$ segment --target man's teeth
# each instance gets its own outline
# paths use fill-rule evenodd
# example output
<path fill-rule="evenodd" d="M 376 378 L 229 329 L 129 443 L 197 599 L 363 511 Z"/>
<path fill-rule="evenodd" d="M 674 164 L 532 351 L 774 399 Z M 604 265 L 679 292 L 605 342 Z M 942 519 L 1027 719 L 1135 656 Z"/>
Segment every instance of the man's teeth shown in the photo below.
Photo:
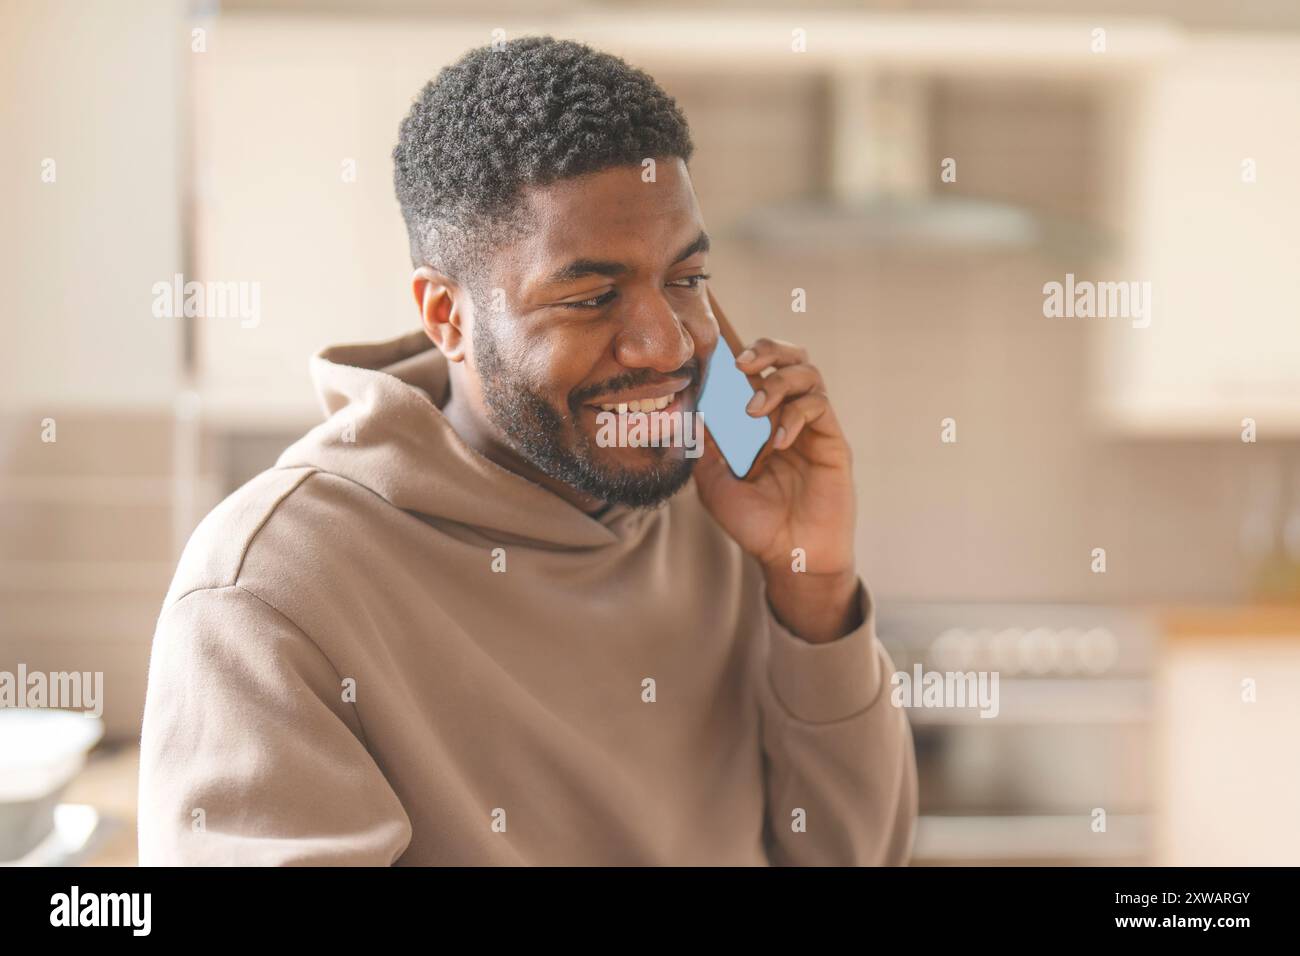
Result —
<path fill-rule="evenodd" d="M 647 412 L 665 409 L 673 400 L 676 394 L 669 394 L 663 396 L 625 403 L 609 404 L 600 404 L 601 411 L 617 411 L 620 415 L 630 412 Z"/>

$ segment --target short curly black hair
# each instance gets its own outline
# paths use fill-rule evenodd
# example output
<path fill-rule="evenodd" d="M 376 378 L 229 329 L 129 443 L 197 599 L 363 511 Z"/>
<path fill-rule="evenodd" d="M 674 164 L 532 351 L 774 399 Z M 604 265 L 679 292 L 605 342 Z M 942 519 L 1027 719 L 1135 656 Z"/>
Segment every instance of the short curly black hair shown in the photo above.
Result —
<path fill-rule="evenodd" d="M 517 214 L 523 188 L 658 157 L 677 157 L 689 162 L 693 149 L 688 124 L 676 102 L 649 75 L 617 57 L 579 43 L 546 37 L 527 37 L 471 50 L 424 86 L 400 126 L 399 141 L 393 152 L 395 190 L 407 225 L 413 265 L 429 264 L 473 287 L 485 249 L 522 225 Z"/>

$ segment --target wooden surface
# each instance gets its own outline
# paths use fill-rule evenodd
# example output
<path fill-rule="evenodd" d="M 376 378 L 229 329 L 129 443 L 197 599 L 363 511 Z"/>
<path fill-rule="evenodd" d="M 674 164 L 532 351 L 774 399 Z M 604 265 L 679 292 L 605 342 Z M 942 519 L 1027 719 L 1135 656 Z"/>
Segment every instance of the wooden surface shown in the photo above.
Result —
<path fill-rule="evenodd" d="M 64 794 L 63 802 L 93 806 L 103 819 L 87 856 L 77 861 L 79 865 L 98 866 L 136 866 L 138 862 L 136 835 L 136 812 L 138 788 L 139 748 L 135 743 L 99 748 L 91 757 L 86 767 Z"/>
<path fill-rule="evenodd" d="M 1230 640 L 1242 637 L 1289 638 L 1300 640 L 1300 605 L 1252 605 L 1236 606 L 1182 607 L 1165 611 L 1160 616 L 1163 632 L 1166 638 L 1173 640 L 1202 639 L 1219 639 Z"/>

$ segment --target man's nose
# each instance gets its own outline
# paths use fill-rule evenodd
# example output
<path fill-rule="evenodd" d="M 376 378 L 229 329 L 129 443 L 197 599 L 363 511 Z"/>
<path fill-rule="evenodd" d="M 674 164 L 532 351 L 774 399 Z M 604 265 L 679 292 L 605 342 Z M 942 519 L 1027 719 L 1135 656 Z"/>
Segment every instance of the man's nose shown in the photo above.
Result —
<path fill-rule="evenodd" d="M 662 295 L 650 295 L 632 305 L 625 315 L 622 328 L 615 341 L 615 357 L 620 364 L 629 368 L 650 368 L 663 373 L 675 372 L 695 354 L 695 344 L 685 326 L 668 301 Z"/>

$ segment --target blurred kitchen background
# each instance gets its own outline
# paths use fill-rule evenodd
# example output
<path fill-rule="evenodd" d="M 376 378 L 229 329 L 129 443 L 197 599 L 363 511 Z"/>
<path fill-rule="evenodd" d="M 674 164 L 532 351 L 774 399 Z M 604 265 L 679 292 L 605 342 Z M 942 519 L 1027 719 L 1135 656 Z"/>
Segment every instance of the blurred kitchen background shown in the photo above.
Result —
<path fill-rule="evenodd" d="M 415 327 L 405 235 L 392 190 L 389 154 L 411 97 L 443 65 L 495 36 L 547 33 L 589 41 L 650 70 L 681 102 L 697 139 L 693 173 L 713 242 L 712 285 L 742 333 L 801 341 L 822 368 L 856 451 L 861 563 L 879 604 L 880 630 L 901 668 L 999 671 L 1002 713 L 988 721 L 969 711 L 913 710 L 923 791 L 915 863 L 1300 864 L 1300 7 L 1284 0 L 898 0 L 884 3 L 504 2 L 497 0 L 134 0 L 124 3 L 9 0 L 0 8 L 0 186 L 7 229 L 0 231 L 0 671 L 104 671 L 106 736 L 57 803 L 68 825 L 45 840 L 42 861 L 134 863 L 135 754 L 152 629 L 180 548 L 201 515 L 320 418 L 307 375 L 307 356 L 325 344 L 384 338 Z M 1153 283 L 1151 327 L 1122 318 L 1045 318 L 1043 285 L 1076 279 Z M 260 282 L 261 320 L 154 318 L 153 283 L 188 279 Z M 791 312 L 793 289 L 806 290 L 807 312 Z M 949 417 L 958 441 L 939 440 Z"/>

